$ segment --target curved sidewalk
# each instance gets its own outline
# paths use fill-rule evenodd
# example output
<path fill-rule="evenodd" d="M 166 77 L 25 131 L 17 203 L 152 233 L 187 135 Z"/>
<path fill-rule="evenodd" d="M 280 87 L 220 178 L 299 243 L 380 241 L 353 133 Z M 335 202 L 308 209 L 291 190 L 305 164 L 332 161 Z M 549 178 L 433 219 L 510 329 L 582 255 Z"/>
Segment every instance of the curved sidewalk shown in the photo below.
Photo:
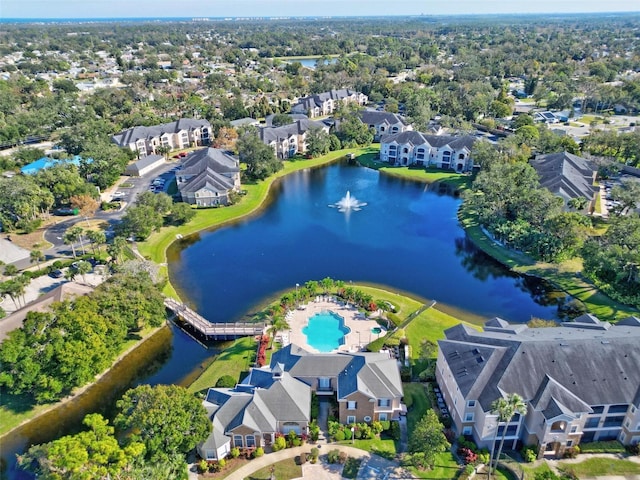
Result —
<path fill-rule="evenodd" d="M 321 444 L 309 444 L 299 447 L 291 448 L 268 454 L 253 460 L 227 476 L 225 480 L 243 480 L 258 470 L 283 460 L 293 458 L 304 452 L 309 453 L 312 447 L 319 447 L 321 459 L 328 451 L 336 449 L 354 458 L 359 458 L 363 460 L 357 477 L 358 479 L 411 478 L 406 472 L 400 468 L 398 462 L 390 461 L 376 455 L 371 455 L 369 452 L 345 445 Z M 305 467 L 312 466 L 309 462 L 303 466 L 303 478 L 319 478 L 317 468 L 328 467 L 322 460 L 313 466 L 313 472 L 309 472 L 309 477 L 304 474 Z M 333 469 L 326 468 L 327 472 L 326 478 L 331 478 Z M 342 478 L 339 474 L 332 478 Z"/>

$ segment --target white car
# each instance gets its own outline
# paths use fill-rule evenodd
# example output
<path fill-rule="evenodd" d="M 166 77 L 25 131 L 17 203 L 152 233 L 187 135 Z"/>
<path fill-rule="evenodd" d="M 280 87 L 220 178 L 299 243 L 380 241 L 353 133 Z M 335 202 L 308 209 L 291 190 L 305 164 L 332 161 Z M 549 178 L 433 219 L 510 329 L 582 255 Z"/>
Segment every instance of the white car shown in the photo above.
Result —
<path fill-rule="evenodd" d="M 123 192 L 121 191 L 117 191 L 112 194 L 113 197 L 115 197 L 127 195 Z"/>

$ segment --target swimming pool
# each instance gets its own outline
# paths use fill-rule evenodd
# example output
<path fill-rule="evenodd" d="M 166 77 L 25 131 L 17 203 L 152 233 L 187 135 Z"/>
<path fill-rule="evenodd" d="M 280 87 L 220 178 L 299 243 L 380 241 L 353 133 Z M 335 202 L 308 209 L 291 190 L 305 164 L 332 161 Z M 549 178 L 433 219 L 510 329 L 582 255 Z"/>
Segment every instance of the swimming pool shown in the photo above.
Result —
<path fill-rule="evenodd" d="M 308 325 L 301 330 L 306 335 L 308 345 L 316 349 L 321 352 L 330 352 L 335 350 L 341 345 L 345 344 L 344 336 L 352 331 L 344 325 L 344 319 L 340 316 L 330 311 L 326 312 L 320 312 L 309 318 Z"/>

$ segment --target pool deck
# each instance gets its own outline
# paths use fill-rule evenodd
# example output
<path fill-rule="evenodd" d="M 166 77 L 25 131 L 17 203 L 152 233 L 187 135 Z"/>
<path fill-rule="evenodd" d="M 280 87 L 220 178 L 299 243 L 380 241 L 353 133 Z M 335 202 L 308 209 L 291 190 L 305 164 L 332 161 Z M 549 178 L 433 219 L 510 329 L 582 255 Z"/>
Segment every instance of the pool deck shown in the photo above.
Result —
<path fill-rule="evenodd" d="M 350 352 L 358 352 L 369 343 L 387 332 L 383 331 L 379 334 L 372 333 L 371 329 L 380 326 L 375 319 L 368 319 L 354 307 L 346 305 L 329 297 L 321 296 L 287 313 L 286 319 L 290 326 L 290 330 L 282 335 L 285 341 L 282 343 L 293 343 L 311 352 L 317 353 L 319 352 L 308 344 L 306 335 L 302 331 L 308 323 L 309 318 L 320 312 L 330 311 L 342 317 L 345 325 L 352 331 L 345 335 L 345 343 L 339 347 L 337 351 Z"/>

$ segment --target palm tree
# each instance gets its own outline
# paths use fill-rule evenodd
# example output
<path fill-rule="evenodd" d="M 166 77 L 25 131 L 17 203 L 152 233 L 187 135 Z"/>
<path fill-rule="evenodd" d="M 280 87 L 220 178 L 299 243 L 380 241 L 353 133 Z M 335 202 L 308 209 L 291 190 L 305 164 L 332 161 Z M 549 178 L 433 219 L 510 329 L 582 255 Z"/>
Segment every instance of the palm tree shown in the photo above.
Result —
<path fill-rule="evenodd" d="M 92 266 L 89 262 L 85 261 L 79 261 L 76 268 L 77 272 L 81 275 L 85 284 L 87 283 L 85 275 L 91 271 L 92 270 Z"/>
<path fill-rule="evenodd" d="M 107 246 L 107 252 L 111 257 L 111 261 L 114 263 L 118 263 L 125 250 L 127 247 L 127 243 L 125 237 L 115 237 L 112 243 Z"/>
<path fill-rule="evenodd" d="M 91 242 L 94 255 L 96 255 L 96 245 L 100 245 L 106 243 L 106 236 L 104 232 L 100 230 L 90 230 L 86 232 L 87 239 Z"/>
<path fill-rule="evenodd" d="M 71 245 L 73 256 L 76 259 L 75 243 L 79 242 L 82 236 L 83 232 L 82 228 L 77 226 L 73 226 L 65 231 L 63 235 L 63 242 L 68 245 Z M 85 246 L 81 245 L 83 250 L 84 254 L 84 247 Z"/>
<path fill-rule="evenodd" d="M 46 258 L 44 254 L 39 250 L 35 249 L 30 252 L 30 263 L 37 263 L 38 269 L 39 272 L 40 270 L 40 263 Z"/>
<path fill-rule="evenodd" d="M 500 421 L 505 423 L 499 447 L 495 461 L 496 467 L 502 451 L 507 432 L 508 426 L 514 415 L 518 412 L 521 416 L 525 416 L 527 412 L 527 407 L 523 398 L 518 393 L 511 393 L 505 398 L 502 397 L 494 401 L 491 406 L 491 412 L 497 414 L 498 418 L 489 464 L 488 478 L 491 479 L 491 468 L 493 460 L 493 454 L 498 433 Z"/>

